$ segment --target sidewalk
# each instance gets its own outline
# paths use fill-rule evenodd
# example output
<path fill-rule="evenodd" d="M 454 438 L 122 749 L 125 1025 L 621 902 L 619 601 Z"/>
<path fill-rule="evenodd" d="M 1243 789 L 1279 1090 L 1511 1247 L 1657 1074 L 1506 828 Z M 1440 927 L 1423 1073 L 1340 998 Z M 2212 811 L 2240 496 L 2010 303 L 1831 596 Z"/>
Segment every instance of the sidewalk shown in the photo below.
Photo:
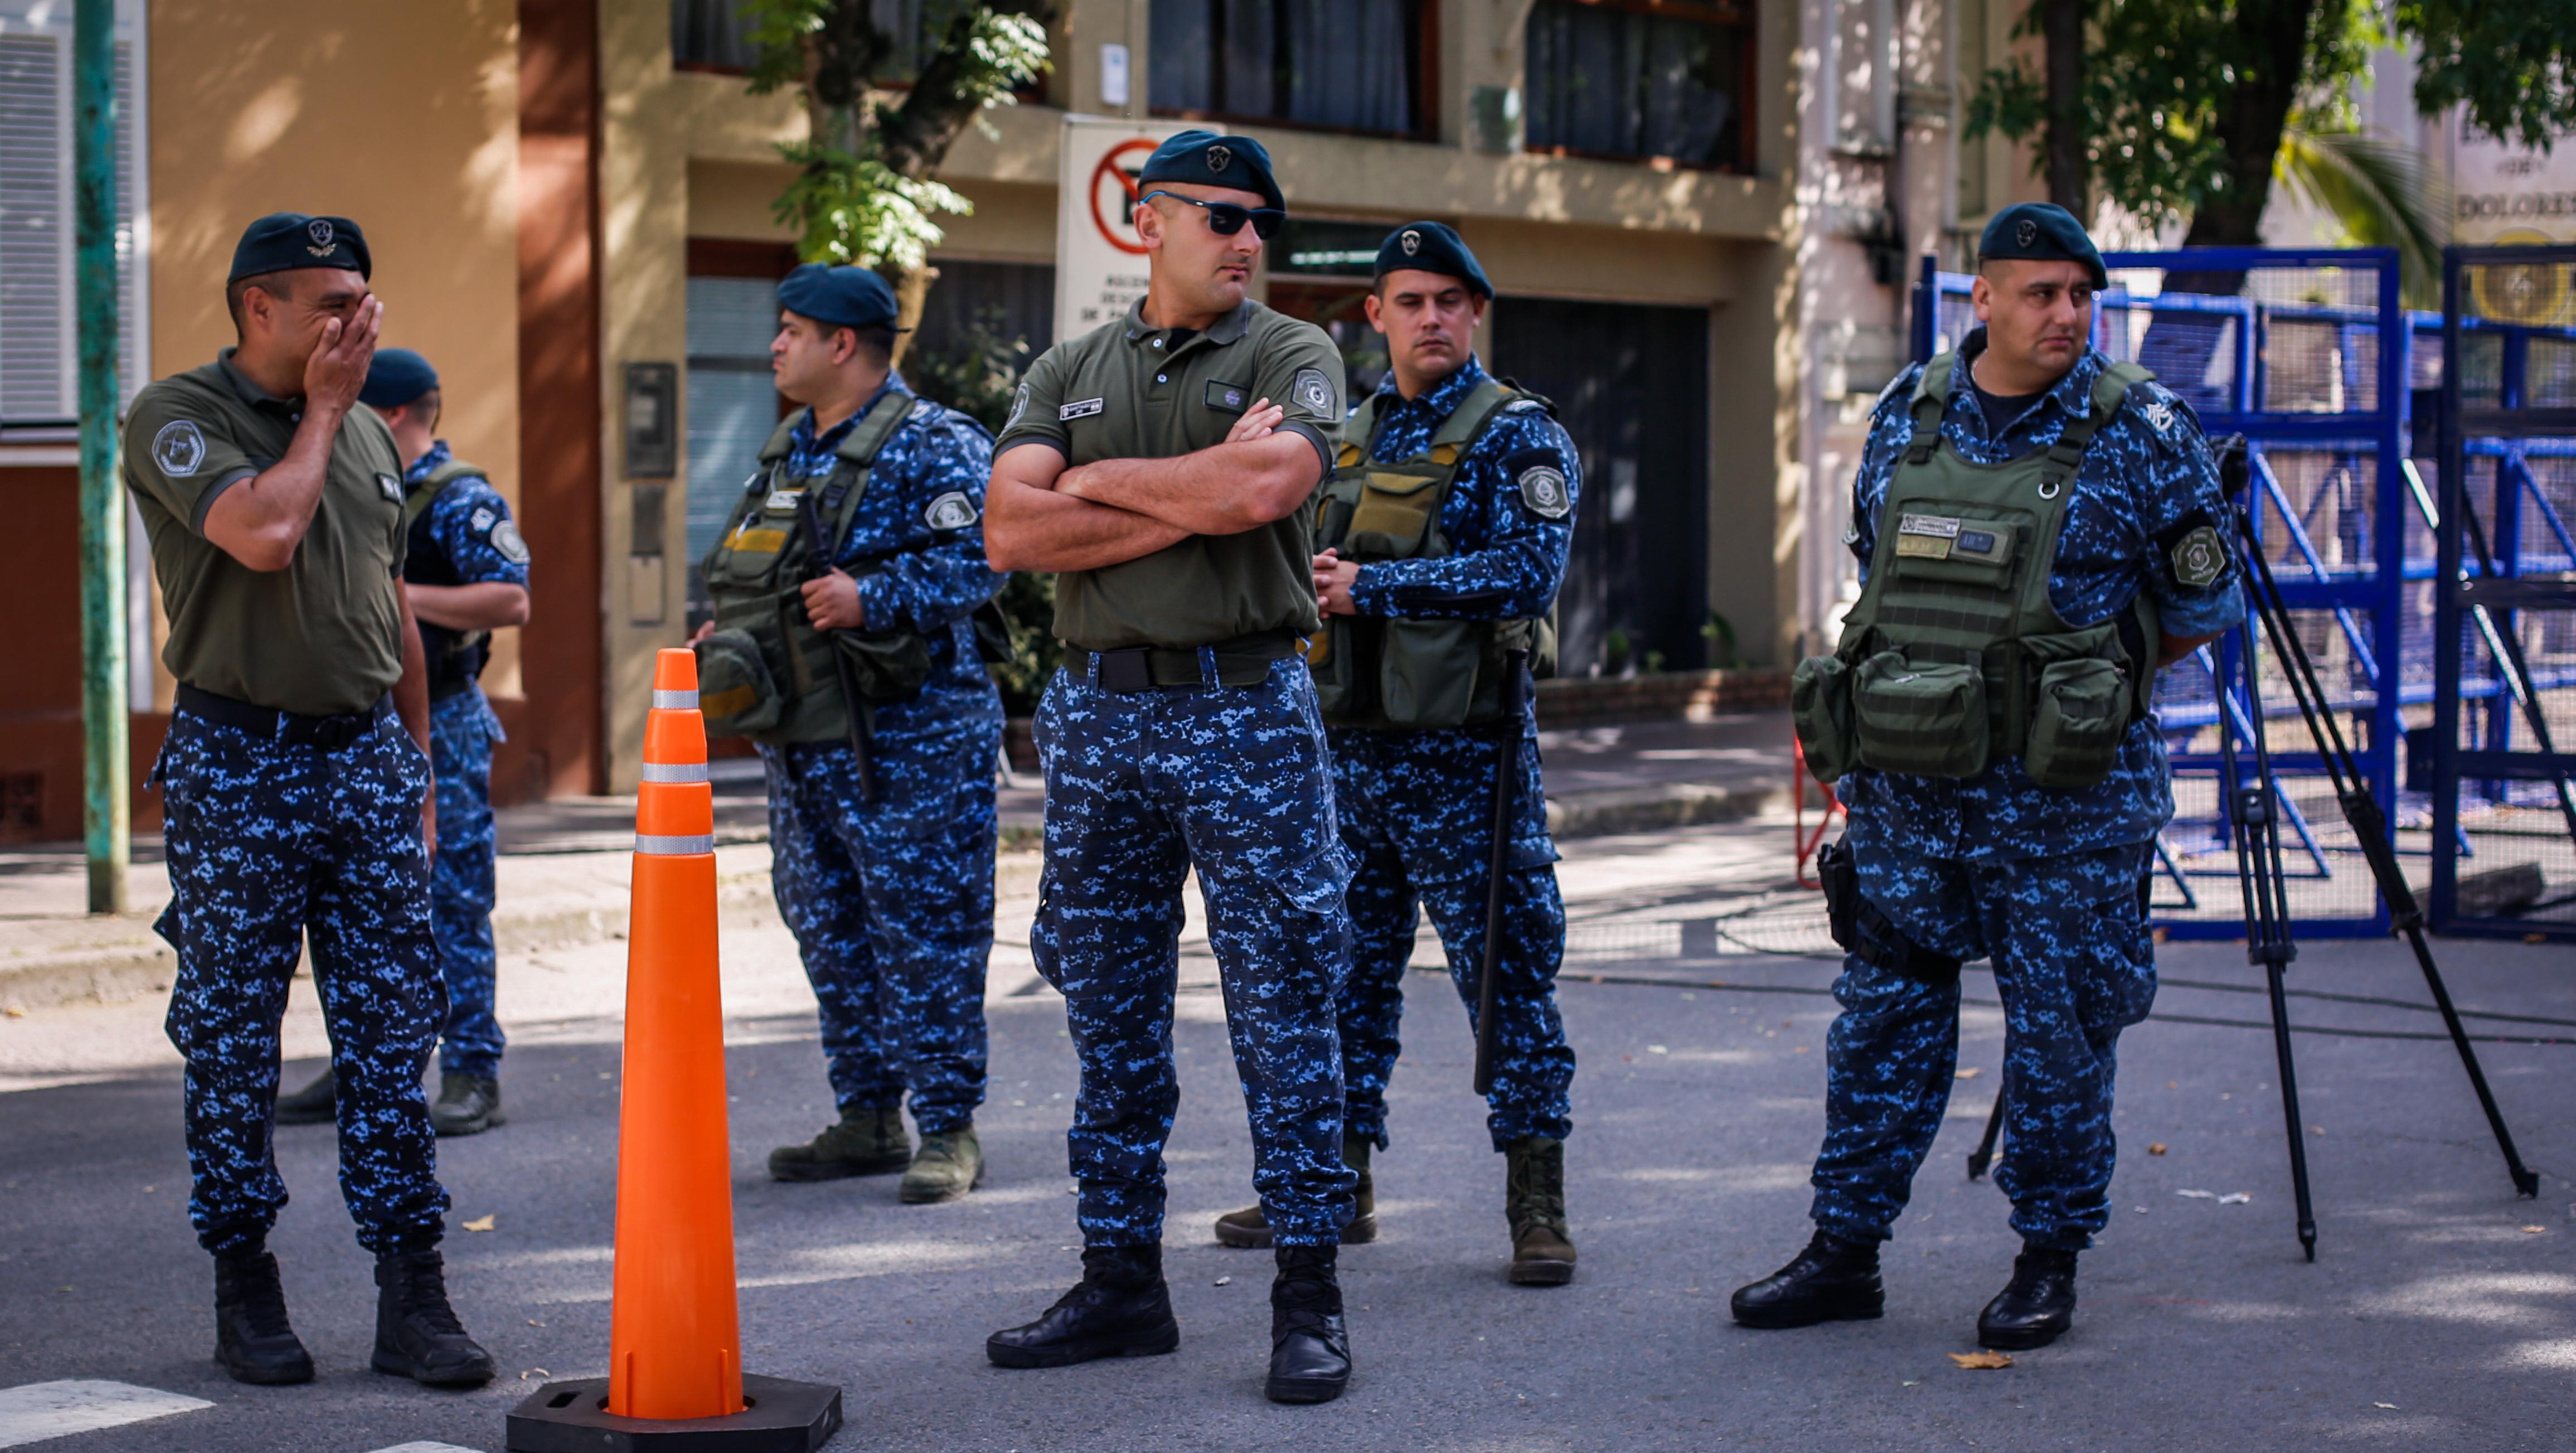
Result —
<path fill-rule="evenodd" d="M 1767 710 L 1680 721 L 1591 726 L 1541 732 L 1551 830 L 1561 838 L 1596 836 L 1728 820 L 1785 807 L 1790 780 L 1786 713 Z M 151 927 L 170 895 L 158 837 L 137 839 L 129 884 L 131 913 L 107 918 L 85 914 L 85 862 L 73 844 L 0 850 L 0 1012 L 83 1001 L 109 1002 L 167 991 L 175 960 Z M 626 931 L 634 798 L 605 796 L 559 799 L 500 811 L 496 942 L 503 954 L 620 939 Z M 716 834 L 722 903 L 729 918 L 771 918 L 765 793 L 756 763 L 737 759 L 716 764 Z M 998 891 L 1034 892 L 1044 797 L 1035 773 L 1022 773 L 999 790 L 1002 839 Z"/>

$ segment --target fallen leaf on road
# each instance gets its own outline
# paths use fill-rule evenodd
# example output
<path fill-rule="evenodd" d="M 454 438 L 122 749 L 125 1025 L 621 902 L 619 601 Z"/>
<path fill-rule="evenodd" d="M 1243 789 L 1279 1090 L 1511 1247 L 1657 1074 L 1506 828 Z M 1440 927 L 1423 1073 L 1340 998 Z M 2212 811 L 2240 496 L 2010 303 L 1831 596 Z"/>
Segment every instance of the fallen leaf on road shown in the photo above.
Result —
<path fill-rule="evenodd" d="M 462 1222 L 462 1229 L 469 1232 L 488 1233 L 495 1230 L 496 1215 L 489 1214 Z"/>
<path fill-rule="evenodd" d="M 520 1374 L 520 1380 L 524 1381 L 532 1378 L 543 1378 L 552 1376 L 548 1370 L 540 1367 L 524 1371 Z"/>
<path fill-rule="evenodd" d="M 2218 1197 L 2217 1203 L 2222 1206 L 2229 1205 L 2249 1204 L 2252 1199 L 2250 1193 L 2243 1193 L 2239 1192 Z"/>
<path fill-rule="evenodd" d="M 2214 1200 L 2218 1199 L 2218 1193 L 2206 1190 L 2192 1189 L 2178 1189 L 2175 1194 L 2179 1197 Z"/>
<path fill-rule="evenodd" d="M 2522 1226 L 2521 1231 L 2526 1234 L 2543 1234 L 2546 1228 L 2542 1225 L 2535 1224 Z"/>
<path fill-rule="evenodd" d="M 2374 1402 L 2373 1407 L 2388 1410 L 2398 1410 L 2398 1405 L 2386 1402 Z"/>
<path fill-rule="evenodd" d="M 1650 1045 L 1646 1048 L 1650 1054 L 1668 1054 L 1668 1047 L 1658 1044 L 1656 1045 Z"/>
<path fill-rule="evenodd" d="M 1970 1067 L 1956 1070 L 1955 1079 L 1964 1080 L 1976 1078 L 1981 1073 L 1981 1069 L 1977 1067 Z"/>
<path fill-rule="evenodd" d="M 2152 1156 L 2160 1156 L 2166 1154 L 2168 1150 L 2167 1144 L 2160 1142 L 2149 1144 L 2148 1153 Z"/>
<path fill-rule="evenodd" d="M 1230 1284 L 1232 1277 L 1229 1275 L 1216 1278 L 1212 1285 L 1221 1287 Z"/>
<path fill-rule="evenodd" d="M 21 1006 L 11 1005 L 4 1010 L 7 1017 L 14 1019 L 19 1019 L 27 1017 L 27 1010 Z"/>
<path fill-rule="evenodd" d="M 1968 1354 L 1953 1353 L 1948 1355 L 1961 1369 L 1984 1370 L 2008 1368 L 2014 1365 L 2012 1357 L 2006 1353 L 1990 1350 L 1982 1350 Z"/>

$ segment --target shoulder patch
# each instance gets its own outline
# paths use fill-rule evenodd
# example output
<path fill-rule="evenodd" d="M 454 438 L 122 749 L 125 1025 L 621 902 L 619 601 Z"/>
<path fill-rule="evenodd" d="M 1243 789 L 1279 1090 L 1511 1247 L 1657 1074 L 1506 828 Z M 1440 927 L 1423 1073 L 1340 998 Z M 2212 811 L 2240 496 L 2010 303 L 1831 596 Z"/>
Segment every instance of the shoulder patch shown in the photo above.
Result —
<path fill-rule="evenodd" d="M 1333 418 L 1337 416 L 1334 390 L 1323 370 L 1309 367 L 1298 369 L 1292 382 L 1291 397 L 1301 408 L 1318 417 Z"/>
<path fill-rule="evenodd" d="M 494 549 L 513 565 L 526 565 L 530 558 L 529 547 L 513 521 L 503 519 L 492 528 L 489 538 Z"/>
<path fill-rule="evenodd" d="M 2189 589 L 2204 589 L 2215 583 L 2224 575 L 2227 563 L 2224 544 L 2214 524 L 2203 523 L 2185 533 L 2171 547 L 2169 556 L 2175 583 Z"/>
<path fill-rule="evenodd" d="M 1012 405 L 1005 422 L 1005 429 L 1015 426 L 1026 412 L 1030 399 L 1030 385 L 1024 380 L 1019 385 L 1015 393 Z"/>
<path fill-rule="evenodd" d="M 924 510 L 924 521 L 932 530 L 951 531 L 967 528 L 977 521 L 979 513 L 968 495 L 960 491 L 947 491 L 935 497 Z"/>
<path fill-rule="evenodd" d="M 181 419 L 168 422 L 155 434 L 151 448 L 151 456 L 156 466 L 168 477 L 183 478 L 193 475 L 203 464 L 207 450 L 203 434 L 199 426 L 193 421 Z"/>
<path fill-rule="evenodd" d="M 1571 512 L 1572 503 L 1565 475 L 1552 463 L 1530 465 L 1520 470 L 1516 478 L 1524 504 L 1535 515 L 1551 521 L 1562 520 Z"/>
<path fill-rule="evenodd" d="M 389 502 L 399 505 L 403 503 L 405 496 L 403 485 L 398 477 L 391 474 L 379 472 L 374 477 L 380 492 Z"/>
<path fill-rule="evenodd" d="M 488 508 L 476 508 L 469 517 L 469 526 L 477 533 L 489 532 L 497 521 L 497 515 Z"/>

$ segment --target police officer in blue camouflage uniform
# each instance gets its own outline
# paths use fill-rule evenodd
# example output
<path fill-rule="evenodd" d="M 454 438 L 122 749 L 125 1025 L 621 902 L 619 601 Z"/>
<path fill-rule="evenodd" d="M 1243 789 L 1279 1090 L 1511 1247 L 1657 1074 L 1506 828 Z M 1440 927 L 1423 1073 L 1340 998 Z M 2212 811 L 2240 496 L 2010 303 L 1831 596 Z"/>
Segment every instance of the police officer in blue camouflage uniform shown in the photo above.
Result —
<path fill-rule="evenodd" d="M 384 422 L 358 403 L 382 320 L 364 235 L 346 218 L 277 213 L 250 224 L 236 248 L 225 295 L 240 341 L 210 364 L 148 385 L 135 398 L 124 426 L 123 471 L 146 528 L 171 627 L 162 658 L 178 682 L 174 714 L 153 779 L 163 790 L 172 900 L 156 926 L 178 958 L 167 1030 L 186 1063 L 183 1096 L 195 1232 L 216 1263 L 217 1362 L 238 1380 L 271 1385 L 311 1380 L 314 1363 L 292 1328 L 267 1234 L 288 1197 L 271 1152 L 281 1016 L 304 941 L 333 1045 L 342 1188 L 362 1245 L 377 1257 L 376 1370 L 439 1386 L 476 1386 L 492 1378 L 493 1360 L 461 1328 L 447 1296 L 440 1245 L 446 1208 L 420 1076 L 446 1010 L 431 927 L 427 842 L 435 834 L 424 658 L 399 577 L 406 553 L 401 460 Z"/>
<path fill-rule="evenodd" d="M 1815 1237 L 1787 1267 L 1734 1293 L 1734 1317 L 1749 1327 L 1785 1327 L 1882 1313 L 1877 1257 L 1941 1124 L 1954 1077 L 1960 963 L 1988 957 L 2006 1016 L 2006 1144 L 1997 1176 L 2024 1244 L 2007 1287 L 1980 1314 L 1979 1340 L 1991 1348 L 2041 1347 L 2072 1326 L 2077 1255 L 2108 1222 L 2116 1038 L 2148 1013 L 2156 989 L 2144 892 L 2154 837 L 2173 812 L 2165 747 L 2149 709 L 2155 672 L 2240 622 L 2242 612 L 2213 455 L 2188 407 L 2143 370 L 2088 348 L 2094 296 L 2107 280 L 2099 254 L 2072 215 L 2042 203 L 2004 209 L 1983 233 L 1973 303 L 1982 325 L 1953 353 L 1906 371 L 1880 399 L 1855 487 L 1851 547 L 1865 563 L 1865 587 L 1836 654 L 1801 664 L 1792 699 L 1800 736 L 1821 777 L 1840 775 L 1851 826 L 1826 875 L 1847 957 L 1827 1053 L 1827 1132 L 1813 1175 Z"/>
<path fill-rule="evenodd" d="M 1512 1282 L 1547 1286 L 1572 1280 L 1576 1261 L 1564 1208 L 1563 1155 L 1574 1062 L 1552 994 L 1565 931 L 1535 740 L 1535 711 L 1521 687 L 1522 651 L 1553 645 L 1548 620 L 1567 557 L 1581 483 L 1577 451 L 1545 401 L 1492 378 L 1470 350 L 1493 289 L 1456 231 L 1430 220 L 1395 229 L 1381 244 L 1366 315 L 1387 338 L 1393 369 L 1346 425 L 1339 470 L 1322 508 L 1313 577 L 1327 625 L 1312 653 L 1328 729 L 1342 842 L 1354 868 L 1348 898 L 1355 933 L 1352 976 L 1338 1006 L 1345 1089 L 1344 1156 L 1360 1178 L 1345 1244 L 1375 1236 L 1372 1151 L 1387 1147 L 1385 1089 L 1398 1057 L 1402 988 L 1421 906 L 1427 904 L 1473 1026 L 1484 957 L 1496 803 L 1508 801 L 1488 1131 L 1505 1160 Z M 1258 1206 L 1219 1217 L 1218 1240 L 1238 1247 L 1270 1244 L 1269 1228 Z M 1507 761 L 1518 780 L 1499 800 L 1496 778 Z"/>
<path fill-rule="evenodd" d="M 984 1161 L 972 1120 L 986 1086 L 985 976 L 991 946 L 997 818 L 994 776 L 1004 718 L 973 623 L 1003 582 L 986 564 L 980 524 L 991 442 L 970 418 L 913 396 L 891 366 L 897 310 L 891 287 L 868 269 L 804 264 L 780 283 L 781 326 L 770 348 L 779 391 L 803 407 L 769 439 L 728 529 L 703 566 L 717 614 L 698 634 L 710 731 L 753 736 L 767 771 L 774 891 L 817 996 L 822 1042 L 840 1119 L 810 1142 L 774 1150 L 768 1166 L 778 1180 L 815 1181 L 904 1170 L 897 1195 L 908 1204 L 956 1200 L 979 1182 Z M 744 708 L 746 648 L 766 638 L 765 669 L 779 695 L 774 722 Z M 832 536 L 823 569 L 805 536 L 810 524 Z M 916 1154 L 901 1119 L 907 1090 L 922 1143 Z M 844 682 L 839 666 L 862 661 L 870 668 Z"/>
<path fill-rule="evenodd" d="M 1055 630 L 1069 648 L 1035 722 L 1047 783 L 1046 860 L 1032 947 L 1040 972 L 1063 994 L 1082 1077 L 1068 1146 L 1085 1246 L 1083 1280 L 1036 1321 L 992 1335 L 987 1356 L 1002 1367 L 1041 1367 L 1174 1350 L 1179 1337 L 1161 1267 L 1165 1144 L 1178 1102 L 1171 1039 L 1184 876 L 1196 870 L 1255 1147 L 1255 1185 L 1277 1244 L 1268 1397 L 1315 1403 L 1340 1395 L 1351 1367 L 1335 1258 L 1355 1179 L 1341 1161 L 1343 1085 L 1333 1003 L 1350 967 L 1347 881 L 1313 679 L 1296 652 L 1319 621 L 1310 573 L 1315 491 L 1332 465 L 1342 416 L 1342 358 L 1324 332 L 1245 298 L 1261 246 L 1286 216 L 1266 151 L 1252 139 L 1193 130 L 1173 135 L 1145 161 L 1133 218 L 1148 255 L 1149 289 L 1125 317 L 1057 345 L 1032 365 L 997 447 L 988 535 L 997 566 L 1059 571 Z"/>
<path fill-rule="evenodd" d="M 433 925 L 449 1006 L 440 1042 L 441 1092 L 429 1111 L 439 1136 L 471 1135 L 504 1123 L 498 1075 L 505 1039 L 496 1017 L 496 956 L 491 920 L 495 897 L 495 839 L 489 787 L 493 745 L 504 738 L 500 724 L 479 684 L 493 629 L 524 625 L 528 615 L 528 550 L 505 501 L 480 468 L 454 457 L 446 441 L 434 437 L 444 398 L 433 365 L 413 349 L 378 349 L 359 399 L 386 421 L 405 465 L 407 541 L 404 569 L 406 593 L 420 627 L 428 678 L 431 748 L 441 830 L 431 868 Z M 334 1114 L 335 1080 L 328 1069 L 304 1089 L 278 1099 L 280 1123 L 327 1122 Z"/>

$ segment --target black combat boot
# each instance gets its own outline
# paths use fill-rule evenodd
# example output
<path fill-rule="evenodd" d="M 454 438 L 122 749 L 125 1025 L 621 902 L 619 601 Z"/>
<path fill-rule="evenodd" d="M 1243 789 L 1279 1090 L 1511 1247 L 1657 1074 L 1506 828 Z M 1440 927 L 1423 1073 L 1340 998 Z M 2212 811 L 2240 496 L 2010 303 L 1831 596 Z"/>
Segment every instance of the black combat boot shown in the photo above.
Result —
<path fill-rule="evenodd" d="M 498 1079 L 461 1074 L 447 1074 L 442 1077 L 440 1094 L 429 1111 L 434 1134 L 445 1137 L 473 1135 L 506 1124 Z"/>
<path fill-rule="evenodd" d="M 1373 1141 L 1346 1142 L 1342 1151 L 1344 1163 L 1357 1173 L 1353 1216 L 1340 1235 L 1342 1245 L 1373 1243 L 1377 1232 L 1371 1164 Z M 1219 1244 L 1236 1249 L 1266 1249 L 1274 1246 L 1273 1233 L 1262 1207 L 1257 1204 L 1220 1215 L 1214 1225 Z"/>
<path fill-rule="evenodd" d="M 218 1254 L 215 1259 L 217 1334 L 216 1362 L 238 1381 L 260 1385 L 287 1385 L 311 1381 L 315 1374 L 314 1363 L 289 1323 L 276 1258 L 263 1248 L 249 1251 Z"/>
<path fill-rule="evenodd" d="M 774 1180 L 809 1182 L 904 1171 L 912 1159 L 911 1142 L 899 1108 L 860 1108 L 844 1114 L 841 1120 L 806 1144 L 780 1147 L 770 1154 L 767 1165 Z"/>
<path fill-rule="evenodd" d="M 1978 1324 L 1980 1346 L 2003 1350 L 2027 1350 L 2046 1346 L 2071 1329 L 2074 1308 L 2077 1252 L 2025 1244 L 2008 1285 L 1983 1309 Z"/>
<path fill-rule="evenodd" d="M 1265 1392 L 1274 1403 L 1325 1403 L 1341 1396 L 1350 1379 L 1352 1364 L 1336 1270 L 1337 1246 L 1290 1246 L 1274 1248 L 1277 1270 L 1272 1290 L 1273 1344 Z"/>
<path fill-rule="evenodd" d="M 1574 1278 L 1577 1257 L 1566 1215 L 1563 1174 L 1563 1141 L 1551 1137 L 1529 1136 L 1512 1142 L 1507 1149 L 1507 1219 L 1513 1242 L 1513 1257 L 1507 1280 L 1518 1285 L 1563 1285 Z"/>
<path fill-rule="evenodd" d="M 1819 1229 L 1803 1252 L 1772 1276 L 1737 1289 L 1730 1301 L 1734 1319 L 1743 1326 L 1765 1329 L 1795 1328 L 1835 1320 L 1878 1319 L 1884 1311 L 1876 1242 L 1848 1242 Z"/>
<path fill-rule="evenodd" d="M 319 1076 L 299 1090 L 279 1096 L 275 1102 L 274 1119 L 278 1124 L 308 1124 L 333 1122 L 336 1114 L 336 1078 L 333 1070 L 326 1068 Z"/>
<path fill-rule="evenodd" d="M 370 1365 L 377 1371 L 409 1378 L 430 1387 L 477 1387 L 489 1382 L 496 1373 L 494 1359 L 465 1332 L 450 1304 L 444 1283 L 442 1253 L 435 1247 L 387 1252 L 378 1257 L 375 1276 L 380 1289 L 376 1341 Z"/>
<path fill-rule="evenodd" d="M 1162 1272 L 1160 1243 L 1141 1246 L 1097 1246 L 1084 1249 L 1084 1278 L 1036 1321 L 993 1333 L 987 1341 L 988 1359 L 997 1366 L 1012 1368 L 1060 1367 L 1102 1358 L 1153 1355 L 1174 1352 L 1179 1344 L 1179 1329 Z"/>

